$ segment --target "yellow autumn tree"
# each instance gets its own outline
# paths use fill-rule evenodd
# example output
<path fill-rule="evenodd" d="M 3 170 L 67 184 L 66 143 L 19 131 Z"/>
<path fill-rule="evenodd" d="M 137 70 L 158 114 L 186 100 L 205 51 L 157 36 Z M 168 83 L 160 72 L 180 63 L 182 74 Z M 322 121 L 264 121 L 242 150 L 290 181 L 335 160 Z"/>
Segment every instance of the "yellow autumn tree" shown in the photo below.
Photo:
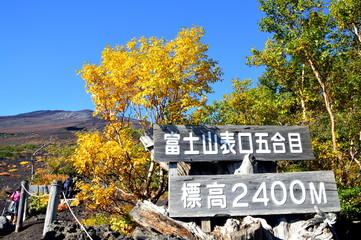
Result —
<path fill-rule="evenodd" d="M 77 149 L 72 158 L 76 170 L 85 180 L 79 186 L 80 191 L 78 198 L 88 203 L 88 208 L 121 214 L 127 214 L 128 204 L 133 204 L 139 199 L 157 200 L 165 190 L 164 175 L 161 168 L 154 163 L 149 154 L 139 142 L 140 133 L 154 124 L 186 124 L 191 120 L 191 110 L 206 105 L 206 95 L 212 91 L 210 84 L 220 80 L 221 72 L 216 62 L 207 56 L 208 45 L 201 42 L 204 32 L 203 28 L 195 26 L 191 28 L 183 28 L 173 40 L 168 41 L 163 38 L 135 38 L 124 45 L 113 47 L 107 46 L 102 53 L 101 64 L 85 64 L 79 72 L 86 83 L 87 92 L 91 94 L 95 106 L 95 114 L 108 122 L 104 130 L 79 135 Z"/>

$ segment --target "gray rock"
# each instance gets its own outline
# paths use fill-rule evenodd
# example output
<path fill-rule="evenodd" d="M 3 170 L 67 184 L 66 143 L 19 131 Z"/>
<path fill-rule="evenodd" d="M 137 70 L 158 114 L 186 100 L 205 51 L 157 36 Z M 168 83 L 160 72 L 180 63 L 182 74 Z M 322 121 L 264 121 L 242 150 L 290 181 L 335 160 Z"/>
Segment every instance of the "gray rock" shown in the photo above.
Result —
<path fill-rule="evenodd" d="M 86 233 L 79 224 L 71 222 L 56 222 L 51 224 L 48 232 L 44 238 L 44 240 L 71 240 L 75 239 L 80 240 L 85 240 L 89 239 Z M 129 239 L 133 239 L 130 237 L 123 236 L 117 232 L 111 230 L 109 226 L 97 225 L 99 226 L 85 226 L 86 231 L 93 240 L 114 240 Z"/>
<path fill-rule="evenodd" d="M 3 235 L 4 235 L 8 234 L 14 230 L 14 225 L 11 224 L 6 218 L 7 217 L 1 216 L 0 217 L 0 236 Z"/>

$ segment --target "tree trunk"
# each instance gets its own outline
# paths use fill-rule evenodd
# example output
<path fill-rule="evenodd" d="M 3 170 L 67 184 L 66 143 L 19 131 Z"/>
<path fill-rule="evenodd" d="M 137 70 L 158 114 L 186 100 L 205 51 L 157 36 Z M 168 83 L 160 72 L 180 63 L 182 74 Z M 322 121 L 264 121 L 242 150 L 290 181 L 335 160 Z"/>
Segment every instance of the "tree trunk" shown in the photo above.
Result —
<path fill-rule="evenodd" d="M 319 83 L 323 92 L 323 95 L 326 108 L 329 115 L 330 120 L 331 124 L 331 130 L 333 147 L 333 151 L 336 152 L 338 151 L 338 147 L 336 135 L 336 123 L 334 113 L 331 106 L 331 101 L 328 90 L 326 87 L 324 80 L 321 73 L 320 72 L 317 68 L 311 56 L 309 56 L 306 52 L 308 62 L 309 62 L 317 80 L 318 80 Z"/>
<path fill-rule="evenodd" d="M 304 94 L 304 89 L 305 73 L 305 64 L 303 64 L 302 67 L 301 83 L 300 92 L 300 96 L 302 111 L 303 121 L 308 122 L 307 116 L 306 112 L 307 114 L 306 104 Z"/>
<path fill-rule="evenodd" d="M 358 29 L 355 23 L 352 24 L 353 28 L 353 32 L 356 36 L 359 42 L 360 44 L 361 42 L 361 33 L 359 33 Z"/>
<path fill-rule="evenodd" d="M 193 230 L 187 228 L 186 226 L 175 220 L 166 216 L 166 210 L 163 208 L 155 205 L 148 201 L 140 201 L 131 211 L 130 213 L 134 220 L 140 225 L 146 229 L 150 232 L 154 230 L 162 234 L 172 234 L 186 238 L 193 239 L 200 238 L 194 235 Z M 201 232 L 198 228 L 197 231 Z"/>

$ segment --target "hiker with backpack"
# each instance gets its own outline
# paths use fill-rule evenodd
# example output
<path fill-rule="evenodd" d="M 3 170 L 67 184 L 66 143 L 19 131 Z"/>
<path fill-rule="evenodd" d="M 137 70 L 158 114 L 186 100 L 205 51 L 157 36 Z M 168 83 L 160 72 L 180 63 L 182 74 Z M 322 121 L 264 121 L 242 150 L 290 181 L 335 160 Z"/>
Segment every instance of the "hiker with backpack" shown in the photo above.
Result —
<path fill-rule="evenodd" d="M 73 179 L 70 177 L 68 177 L 63 183 L 63 187 L 65 191 L 64 194 L 67 199 L 70 196 L 71 190 L 73 183 Z"/>
<path fill-rule="evenodd" d="M 11 224 L 15 224 L 17 219 L 17 215 L 20 199 L 21 189 L 19 188 L 14 192 L 13 192 L 9 198 L 11 201 L 10 205 L 9 206 L 8 211 L 11 215 L 12 216 L 10 220 L 13 223 Z"/>

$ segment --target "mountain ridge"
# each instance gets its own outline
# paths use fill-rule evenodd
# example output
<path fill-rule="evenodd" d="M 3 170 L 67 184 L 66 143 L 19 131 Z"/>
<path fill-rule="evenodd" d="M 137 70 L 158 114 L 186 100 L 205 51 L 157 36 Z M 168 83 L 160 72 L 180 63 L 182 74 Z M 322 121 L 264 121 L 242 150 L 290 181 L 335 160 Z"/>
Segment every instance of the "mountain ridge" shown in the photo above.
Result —
<path fill-rule="evenodd" d="M 37 143 L 49 140 L 50 138 L 61 141 L 62 140 L 75 140 L 76 138 L 75 132 L 97 130 L 104 128 L 106 122 L 98 117 L 94 117 L 92 110 L 69 111 L 61 110 L 40 110 L 27 113 L 23 113 L 11 116 L 0 116 L 0 145 L 12 145 L 28 143 Z"/>

